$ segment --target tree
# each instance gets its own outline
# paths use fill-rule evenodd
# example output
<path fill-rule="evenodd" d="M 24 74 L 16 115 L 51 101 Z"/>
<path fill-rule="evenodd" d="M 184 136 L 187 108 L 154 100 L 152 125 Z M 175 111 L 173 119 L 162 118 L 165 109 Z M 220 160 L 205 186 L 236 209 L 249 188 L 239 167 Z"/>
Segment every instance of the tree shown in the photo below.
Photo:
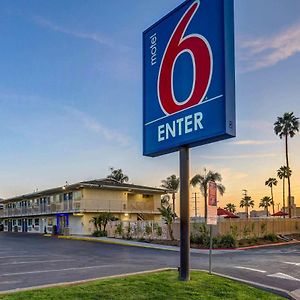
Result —
<path fill-rule="evenodd" d="M 226 204 L 226 205 L 224 209 L 230 211 L 228 212 L 235 213 L 236 211 L 236 205 L 231 203 L 230 203 Z"/>
<path fill-rule="evenodd" d="M 276 186 L 278 182 L 276 178 L 269 178 L 265 183 L 265 185 L 270 187 L 271 191 L 271 198 L 272 202 L 271 205 L 272 203 L 273 215 L 275 212 L 274 204 L 273 191 L 273 186 Z"/>
<path fill-rule="evenodd" d="M 110 168 L 111 174 L 106 177 L 109 179 L 113 179 L 120 183 L 128 182 L 129 181 L 129 177 L 123 173 L 122 169 L 115 169 L 112 167 Z"/>
<path fill-rule="evenodd" d="M 259 207 L 264 208 L 266 210 L 267 216 L 267 217 L 269 216 L 269 212 L 268 208 L 272 205 L 273 205 L 273 201 L 272 200 L 269 196 L 264 196 L 266 197 L 263 197 L 260 201 Z"/>
<path fill-rule="evenodd" d="M 225 188 L 220 182 L 222 181 L 222 177 L 219 173 L 211 171 L 208 171 L 206 174 L 206 169 L 204 169 L 204 174 L 197 174 L 190 180 L 190 184 L 194 187 L 198 185 L 199 185 L 200 189 L 201 192 L 204 198 L 205 214 L 205 220 L 207 220 L 207 206 L 208 190 L 209 182 L 212 181 L 216 182 L 218 191 L 222 196 L 225 192 Z"/>
<path fill-rule="evenodd" d="M 176 217 L 176 213 L 172 211 L 172 209 L 170 205 L 166 206 L 161 205 L 163 206 L 157 209 L 159 210 L 162 216 L 162 217 L 167 225 L 168 229 L 169 235 L 172 241 L 174 240 L 173 230 L 172 225 Z"/>
<path fill-rule="evenodd" d="M 299 118 L 295 117 L 293 113 L 293 112 L 289 113 L 284 113 L 283 117 L 278 117 L 276 122 L 274 124 L 274 130 L 275 134 L 279 136 L 281 140 L 283 137 L 285 141 L 285 146 L 286 166 L 289 170 L 290 168 L 289 164 L 288 143 L 288 137 L 293 138 L 298 131 L 299 133 Z M 289 217 L 290 219 L 292 214 L 291 211 L 291 192 L 290 173 L 287 178 L 288 180 L 288 203 Z"/>
<path fill-rule="evenodd" d="M 240 202 L 240 207 L 243 208 L 245 207 L 246 215 L 247 213 L 247 218 L 249 218 L 249 214 L 248 213 L 249 207 L 253 208 L 254 206 L 254 200 L 250 198 L 252 197 L 250 196 L 245 195 L 243 199 Z"/>
<path fill-rule="evenodd" d="M 283 179 L 283 212 L 285 213 L 285 179 L 291 176 L 292 172 L 291 169 L 290 169 L 285 166 L 281 166 L 277 171 L 277 175 L 282 181 Z M 285 214 L 284 216 L 285 219 Z"/>
<path fill-rule="evenodd" d="M 118 220 L 112 213 L 108 212 L 103 212 L 94 217 L 90 220 L 90 222 L 91 224 L 92 222 L 95 227 L 96 231 L 105 232 L 106 232 L 106 227 L 109 221 L 114 221 Z M 102 227 L 103 225 L 103 229 L 102 231 Z"/>
<path fill-rule="evenodd" d="M 178 191 L 180 182 L 180 178 L 173 174 L 174 175 L 172 175 L 168 177 L 164 180 L 161 181 L 161 187 L 162 187 L 171 191 L 172 195 L 173 211 L 174 213 L 175 211 L 175 196 Z"/>

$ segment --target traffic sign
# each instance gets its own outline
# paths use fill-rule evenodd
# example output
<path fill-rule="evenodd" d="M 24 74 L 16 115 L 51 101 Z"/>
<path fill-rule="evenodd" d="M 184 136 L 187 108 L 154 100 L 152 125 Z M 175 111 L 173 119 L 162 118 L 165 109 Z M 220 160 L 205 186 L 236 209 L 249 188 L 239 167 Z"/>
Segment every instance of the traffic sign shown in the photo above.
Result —
<path fill-rule="evenodd" d="M 157 156 L 179 150 L 183 146 L 192 147 L 221 140 L 235 136 L 235 103 L 234 44 L 233 11 L 233 0 L 188 0 L 152 26 L 144 32 L 143 38 L 143 153 L 147 156 Z"/>

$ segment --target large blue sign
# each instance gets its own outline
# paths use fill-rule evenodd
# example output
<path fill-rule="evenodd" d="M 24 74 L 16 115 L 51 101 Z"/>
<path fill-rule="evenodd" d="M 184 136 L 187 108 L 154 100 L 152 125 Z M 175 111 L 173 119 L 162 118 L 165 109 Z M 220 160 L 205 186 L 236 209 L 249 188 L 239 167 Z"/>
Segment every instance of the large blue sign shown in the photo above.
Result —
<path fill-rule="evenodd" d="M 143 151 L 145 156 L 157 156 L 175 151 L 184 146 L 192 147 L 217 141 L 235 136 L 235 92 L 234 49 L 233 0 L 188 0 L 144 32 L 143 37 L 143 80 L 144 84 L 143 97 L 144 105 L 143 110 L 143 122 L 144 140 Z"/>

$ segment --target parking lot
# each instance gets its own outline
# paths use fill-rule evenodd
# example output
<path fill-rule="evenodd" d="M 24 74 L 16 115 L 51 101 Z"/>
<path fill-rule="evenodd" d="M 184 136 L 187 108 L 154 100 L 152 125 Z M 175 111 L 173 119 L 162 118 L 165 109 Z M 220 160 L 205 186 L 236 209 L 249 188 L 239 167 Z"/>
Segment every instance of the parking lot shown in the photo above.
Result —
<path fill-rule="evenodd" d="M 66 240 L 27 234 L 0 233 L 0 291 L 4 291 L 21 288 L 90 279 L 113 275 L 122 274 L 168 267 L 177 267 L 179 263 L 179 252 L 123 246 L 91 242 Z M 289 291 L 300 289 L 300 244 L 281 247 L 276 247 L 243 251 L 230 251 L 224 254 L 214 254 L 213 259 L 214 271 L 223 274 L 271 286 Z M 192 268 L 201 269 L 208 269 L 208 259 L 207 254 L 192 254 L 191 261 Z"/>

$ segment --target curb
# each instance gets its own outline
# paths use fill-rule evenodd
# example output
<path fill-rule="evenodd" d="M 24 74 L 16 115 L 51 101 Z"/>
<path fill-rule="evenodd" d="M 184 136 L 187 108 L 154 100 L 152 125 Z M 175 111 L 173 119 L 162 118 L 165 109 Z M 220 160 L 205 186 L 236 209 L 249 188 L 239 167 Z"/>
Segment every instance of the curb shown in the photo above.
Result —
<path fill-rule="evenodd" d="M 145 245 L 141 244 L 133 244 L 125 243 L 117 241 L 102 240 L 90 238 L 88 237 L 79 237 L 61 236 L 56 237 L 59 239 L 73 240 L 80 241 L 96 242 L 100 243 L 118 245 L 132 247 L 144 248 L 161 250 L 172 251 L 177 252 L 178 250 L 177 249 L 167 248 L 163 248 L 159 247 L 159 243 L 157 248 L 151 245 L 147 245 L 145 242 Z"/>
<path fill-rule="evenodd" d="M 214 272 L 212 272 L 213 275 L 217 275 L 218 276 L 236 281 L 247 284 L 254 287 L 270 292 L 277 295 L 282 296 L 288 299 L 293 300 L 299 300 L 299 298 L 294 296 L 293 293 L 283 289 L 277 288 L 270 286 L 258 283 L 251 281 L 238 278 L 231 276 L 218 273 Z M 193 270 L 200 271 L 208 273 L 208 271 L 207 270 L 197 269 L 191 269 Z"/>
<path fill-rule="evenodd" d="M 167 271 L 173 271 L 178 269 L 176 268 L 161 268 L 152 270 L 144 271 L 129 273 L 115 275 L 97 278 L 88 279 L 69 282 L 60 283 L 43 285 L 31 287 L 24 288 L 20 288 L 6 291 L 0 291 L 0 295 L 5 295 L 14 294 L 18 292 L 32 291 L 34 290 L 50 288 L 59 287 L 77 286 L 82 284 L 111 279 L 118 278 L 122 278 L 130 276 L 148 274 Z M 294 297 L 293 294 L 288 291 L 257 283 L 250 281 L 245 280 L 222 274 L 214 272 L 211 274 L 218 276 L 229 279 L 239 282 L 244 283 L 257 288 L 279 295 L 291 300 L 298 300 L 298 296 Z M 208 270 L 196 269 L 191 269 L 191 271 L 198 271 L 208 273 Z"/>
<path fill-rule="evenodd" d="M 300 241 L 291 241 L 289 242 L 283 242 L 271 244 L 257 245 L 243 247 L 235 248 L 237 250 L 245 250 L 249 249 L 266 248 L 271 247 L 282 246 L 287 245 L 300 244 Z"/>
<path fill-rule="evenodd" d="M 117 278 L 121 278 L 130 276 L 148 274 L 167 271 L 174 270 L 177 268 L 161 268 L 159 269 L 144 271 L 129 273 L 114 275 L 96 278 L 81 280 L 76 281 L 59 283 L 49 284 L 37 286 L 23 288 L 19 288 L 5 291 L 0 291 L 0 295 L 4 295 L 13 294 L 18 292 L 22 292 L 48 288 L 61 287 L 75 286 L 78 285 L 92 282 L 96 281 L 112 279 Z"/>
<path fill-rule="evenodd" d="M 61 239 L 73 240 L 82 241 L 97 242 L 107 244 L 111 244 L 124 246 L 135 247 L 153 249 L 178 252 L 180 248 L 176 247 L 179 249 L 172 248 L 168 248 L 160 247 L 160 244 L 151 244 L 151 245 L 146 243 L 140 242 L 140 244 L 132 244 L 120 241 L 107 240 L 103 240 L 87 237 L 64 236 L 63 236 L 59 236 L 56 238 Z M 271 244 L 257 245 L 243 247 L 233 248 L 218 248 L 212 250 L 214 251 L 238 251 L 263 248 L 274 247 L 287 245 L 300 244 L 300 241 L 291 241 L 289 242 L 283 242 Z M 191 248 L 192 251 L 192 249 L 199 250 L 206 250 L 208 251 L 210 249 L 205 249 Z"/>

